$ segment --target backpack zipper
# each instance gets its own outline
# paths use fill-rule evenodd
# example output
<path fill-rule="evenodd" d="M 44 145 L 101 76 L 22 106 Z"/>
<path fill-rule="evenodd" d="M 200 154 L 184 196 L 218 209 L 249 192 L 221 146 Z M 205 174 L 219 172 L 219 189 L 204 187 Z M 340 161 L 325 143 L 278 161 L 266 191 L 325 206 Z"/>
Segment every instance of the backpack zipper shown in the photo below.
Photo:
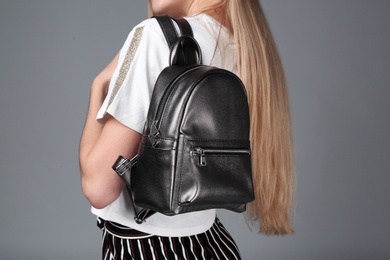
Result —
<path fill-rule="evenodd" d="M 221 155 L 225 154 L 234 155 L 242 155 L 247 154 L 245 155 L 250 155 L 250 149 L 242 149 L 222 148 L 207 148 L 195 147 L 191 152 L 192 157 L 193 156 L 198 156 L 199 158 L 199 166 L 206 166 L 207 164 L 206 159 L 206 155 L 209 154 L 216 154 Z"/>

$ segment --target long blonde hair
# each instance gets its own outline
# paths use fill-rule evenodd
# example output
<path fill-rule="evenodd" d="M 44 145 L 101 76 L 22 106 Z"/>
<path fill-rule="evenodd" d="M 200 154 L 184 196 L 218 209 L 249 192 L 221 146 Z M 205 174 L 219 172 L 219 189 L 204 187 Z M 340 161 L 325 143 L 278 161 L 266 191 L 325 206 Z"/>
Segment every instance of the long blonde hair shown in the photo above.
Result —
<path fill-rule="evenodd" d="M 294 232 L 291 222 L 291 211 L 293 207 L 295 184 L 295 171 L 293 151 L 292 134 L 288 97 L 285 75 L 278 51 L 265 16 L 258 0 L 222 0 L 217 4 L 203 11 L 218 19 L 232 34 L 236 44 L 237 72 L 247 89 L 251 123 L 250 130 L 250 135 L 252 158 L 252 171 L 255 190 L 255 201 L 249 204 L 246 213 L 249 220 L 259 223 L 259 232 L 268 235 L 282 235 Z"/>

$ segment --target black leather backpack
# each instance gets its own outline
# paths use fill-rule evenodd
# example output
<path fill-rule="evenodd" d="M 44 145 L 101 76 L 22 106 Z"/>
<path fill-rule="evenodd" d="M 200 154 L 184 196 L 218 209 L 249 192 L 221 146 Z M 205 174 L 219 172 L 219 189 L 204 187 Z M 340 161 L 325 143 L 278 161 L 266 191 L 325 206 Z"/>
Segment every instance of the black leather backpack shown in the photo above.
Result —
<path fill-rule="evenodd" d="M 249 136 L 249 111 L 245 87 L 237 76 L 229 71 L 211 66 L 201 65 L 201 52 L 198 44 L 192 35 L 191 27 L 185 19 L 176 20 L 181 32 L 181 37 L 177 36 L 172 20 L 168 17 L 155 17 L 160 24 L 170 48 L 170 66 L 163 70 L 156 81 L 141 142 L 137 156 L 130 160 L 120 156 L 112 167 L 125 182 L 129 193 L 133 200 L 137 223 L 141 223 L 155 212 L 171 215 L 214 208 L 223 208 L 238 212 L 245 211 L 247 203 L 254 199 L 251 171 L 251 158 Z"/>

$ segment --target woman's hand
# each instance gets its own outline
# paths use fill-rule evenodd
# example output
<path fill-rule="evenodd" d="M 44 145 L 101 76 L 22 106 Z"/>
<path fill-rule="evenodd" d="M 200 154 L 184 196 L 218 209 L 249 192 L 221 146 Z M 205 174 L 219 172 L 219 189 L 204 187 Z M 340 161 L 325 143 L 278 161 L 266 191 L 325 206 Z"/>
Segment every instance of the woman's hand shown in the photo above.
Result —
<path fill-rule="evenodd" d="M 94 208 L 102 208 L 108 205 L 118 197 L 124 186 L 123 182 L 111 168 L 112 165 L 119 155 L 127 157 L 131 157 L 136 154 L 141 135 L 133 130 L 123 125 L 111 116 L 107 114 L 103 120 L 96 121 L 96 116 L 107 94 L 110 80 L 118 63 L 119 53 L 98 76 L 94 79 L 91 87 L 90 102 L 87 116 L 83 132 L 80 140 L 79 155 L 82 188 L 84 194 Z"/>

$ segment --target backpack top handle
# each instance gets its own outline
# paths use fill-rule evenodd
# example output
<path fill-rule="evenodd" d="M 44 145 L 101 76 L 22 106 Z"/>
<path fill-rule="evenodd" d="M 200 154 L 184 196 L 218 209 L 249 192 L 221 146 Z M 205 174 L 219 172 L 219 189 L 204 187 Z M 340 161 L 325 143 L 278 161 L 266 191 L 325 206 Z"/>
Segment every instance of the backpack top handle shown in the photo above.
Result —
<path fill-rule="evenodd" d="M 185 66 L 183 65 L 202 64 L 202 57 L 201 50 L 199 45 L 193 37 L 193 32 L 191 27 L 187 20 L 183 18 L 180 19 L 172 18 L 168 16 L 153 16 L 158 22 L 162 30 L 168 45 L 170 51 L 170 55 L 169 62 L 170 66 L 174 65 Z M 172 21 L 176 22 L 180 30 L 181 36 L 179 37 L 177 32 Z"/>

